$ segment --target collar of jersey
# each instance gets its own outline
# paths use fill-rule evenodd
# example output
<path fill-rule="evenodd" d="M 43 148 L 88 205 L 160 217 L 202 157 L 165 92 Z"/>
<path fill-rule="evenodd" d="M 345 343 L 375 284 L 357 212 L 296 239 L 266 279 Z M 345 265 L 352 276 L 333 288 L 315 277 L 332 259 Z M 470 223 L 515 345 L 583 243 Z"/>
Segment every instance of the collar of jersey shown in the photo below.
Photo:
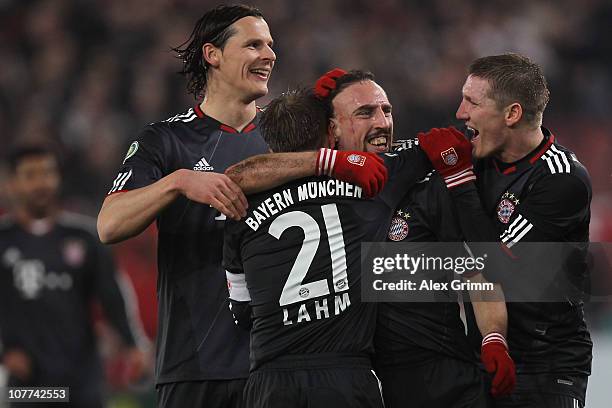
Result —
<path fill-rule="evenodd" d="M 526 156 L 512 163 L 504 163 L 494 158 L 493 161 L 495 167 L 499 173 L 506 175 L 511 174 L 517 171 L 534 165 L 544 154 L 550 147 L 554 143 L 555 139 L 554 135 L 545 127 L 541 127 L 544 137 L 541 143 L 531 152 Z"/>
<path fill-rule="evenodd" d="M 238 131 L 238 130 L 228 125 L 224 124 L 213 118 L 207 115 L 203 112 L 198 104 L 194 107 L 194 111 L 198 117 L 204 121 L 208 125 L 218 129 L 224 132 L 237 134 L 242 133 L 246 133 L 250 132 L 256 128 L 256 124 L 259 114 L 260 110 L 258 107 L 258 113 L 252 122 L 246 125 L 242 131 Z"/>

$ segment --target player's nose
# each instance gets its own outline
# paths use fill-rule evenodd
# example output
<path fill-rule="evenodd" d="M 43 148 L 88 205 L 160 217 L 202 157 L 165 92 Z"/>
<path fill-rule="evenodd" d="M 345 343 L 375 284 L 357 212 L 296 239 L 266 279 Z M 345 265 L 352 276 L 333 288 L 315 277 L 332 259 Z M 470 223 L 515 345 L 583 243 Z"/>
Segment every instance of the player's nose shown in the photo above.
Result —
<path fill-rule="evenodd" d="M 459 106 L 456 112 L 456 118 L 460 120 L 464 120 L 464 121 L 469 119 L 469 115 L 465 105 L 465 101 L 462 101 Z"/>
<path fill-rule="evenodd" d="M 262 51 L 261 59 L 268 60 L 274 62 L 276 59 L 276 55 L 274 51 L 269 45 L 265 45 Z"/>
<path fill-rule="evenodd" d="M 378 107 L 375 112 L 373 117 L 374 123 L 374 127 L 377 128 L 390 128 L 392 121 L 391 116 L 386 114 L 382 108 L 383 107 Z"/>

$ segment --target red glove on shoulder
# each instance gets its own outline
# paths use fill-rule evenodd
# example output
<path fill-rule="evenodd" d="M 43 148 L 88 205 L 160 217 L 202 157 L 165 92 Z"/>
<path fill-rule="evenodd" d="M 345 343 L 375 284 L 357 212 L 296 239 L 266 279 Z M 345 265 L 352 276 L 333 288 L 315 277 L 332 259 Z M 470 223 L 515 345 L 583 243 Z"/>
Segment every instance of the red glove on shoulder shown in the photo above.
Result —
<path fill-rule="evenodd" d="M 364 191 L 366 197 L 372 197 L 378 194 L 384 186 L 388 178 L 388 172 L 383 160 L 377 154 L 358 151 L 341 151 L 325 148 L 320 149 L 316 159 L 316 176 L 326 175 L 333 177 L 339 180 L 360 186 Z"/>
<path fill-rule="evenodd" d="M 493 397 L 498 397 L 510 394 L 514 389 L 516 382 L 516 371 L 514 362 L 508 353 L 508 346 L 506 340 L 502 334 L 493 332 L 483 338 L 481 349 L 481 359 L 487 372 L 494 375 L 492 382 L 491 393 Z"/>
<path fill-rule="evenodd" d="M 465 183 L 477 179 L 473 173 L 472 156 L 472 148 L 471 144 L 463 134 L 453 127 L 448 128 L 434 128 L 425 133 L 418 133 L 419 145 L 426 154 L 436 170 L 443 178 L 448 188 L 453 188 Z"/>

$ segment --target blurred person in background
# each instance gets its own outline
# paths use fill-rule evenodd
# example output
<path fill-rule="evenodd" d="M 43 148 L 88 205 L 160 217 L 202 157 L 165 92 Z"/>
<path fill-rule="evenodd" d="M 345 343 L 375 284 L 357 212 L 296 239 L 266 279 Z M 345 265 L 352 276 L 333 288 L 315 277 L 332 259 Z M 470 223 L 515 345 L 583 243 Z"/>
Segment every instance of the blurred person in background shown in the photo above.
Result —
<path fill-rule="evenodd" d="M 190 37 L 182 46 L 175 49 L 184 64 L 182 73 L 188 78 L 188 91 L 196 97 L 204 96 L 201 103 L 171 118 L 147 126 L 131 145 L 112 187 L 101 208 L 98 219 L 98 233 L 103 243 L 115 243 L 137 235 L 156 219 L 159 233 L 158 250 L 158 324 L 156 366 L 156 384 L 159 407 L 205 406 L 210 407 L 234 407 L 242 405 L 242 392 L 248 373 L 249 335 L 234 325 L 228 306 L 225 276 L 221 267 L 224 223 L 226 216 L 237 219 L 246 214 L 246 199 L 239 187 L 222 173 L 227 167 L 247 157 L 269 151 L 259 133 L 256 100 L 268 93 L 267 83 L 276 60 L 271 34 L 261 12 L 250 6 L 220 6 L 205 13 L 198 21 Z"/>
<path fill-rule="evenodd" d="M 13 204 L 11 212 L 0 219 L 0 333 L 2 344 L 1 360 L 10 377 L 8 386 L 49 386 L 68 387 L 72 407 L 101 407 L 103 403 L 103 373 L 95 339 L 91 306 L 94 301 L 99 301 L 106 317 L 123 341 L 130 380 L 138 380 L 146 367 L 144 338 L 141 333 L 136 311 L 128 308 L 132 290 L 128 282 L 116 273 L 115 265 L 110 253 L 97 239 L 94 220 L 80 215 L 63 212 L 57 202 L 61 179 L 58 156 L 48 147 L 42 144 L 17 147 L 9 155 L 9 170 L 8 191 Z"/>

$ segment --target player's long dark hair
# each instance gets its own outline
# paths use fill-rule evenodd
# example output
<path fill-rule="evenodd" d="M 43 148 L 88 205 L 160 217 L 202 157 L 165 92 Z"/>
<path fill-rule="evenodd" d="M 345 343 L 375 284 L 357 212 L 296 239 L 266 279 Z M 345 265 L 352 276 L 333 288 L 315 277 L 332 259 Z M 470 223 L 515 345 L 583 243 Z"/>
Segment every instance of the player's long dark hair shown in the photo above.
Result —
<path fill-rule="evenodd" d="M 208 63 L 204 60 L 202 48 L 204 44 L 209 43 L 222 50 L 228 40 L 236 31 L 229 27 L 238 20 L 248 16 L 263 18 L 261 11 L 254 7 L 246 5 L 221 5 L 207 12 L 198 20 L 190 36 L 184 43 L 172 49 L 183 62 L 183 69 L 179 72 L 188 79 L 187 90 L 197 98 L 203 95 L 206 88 Z"/>

